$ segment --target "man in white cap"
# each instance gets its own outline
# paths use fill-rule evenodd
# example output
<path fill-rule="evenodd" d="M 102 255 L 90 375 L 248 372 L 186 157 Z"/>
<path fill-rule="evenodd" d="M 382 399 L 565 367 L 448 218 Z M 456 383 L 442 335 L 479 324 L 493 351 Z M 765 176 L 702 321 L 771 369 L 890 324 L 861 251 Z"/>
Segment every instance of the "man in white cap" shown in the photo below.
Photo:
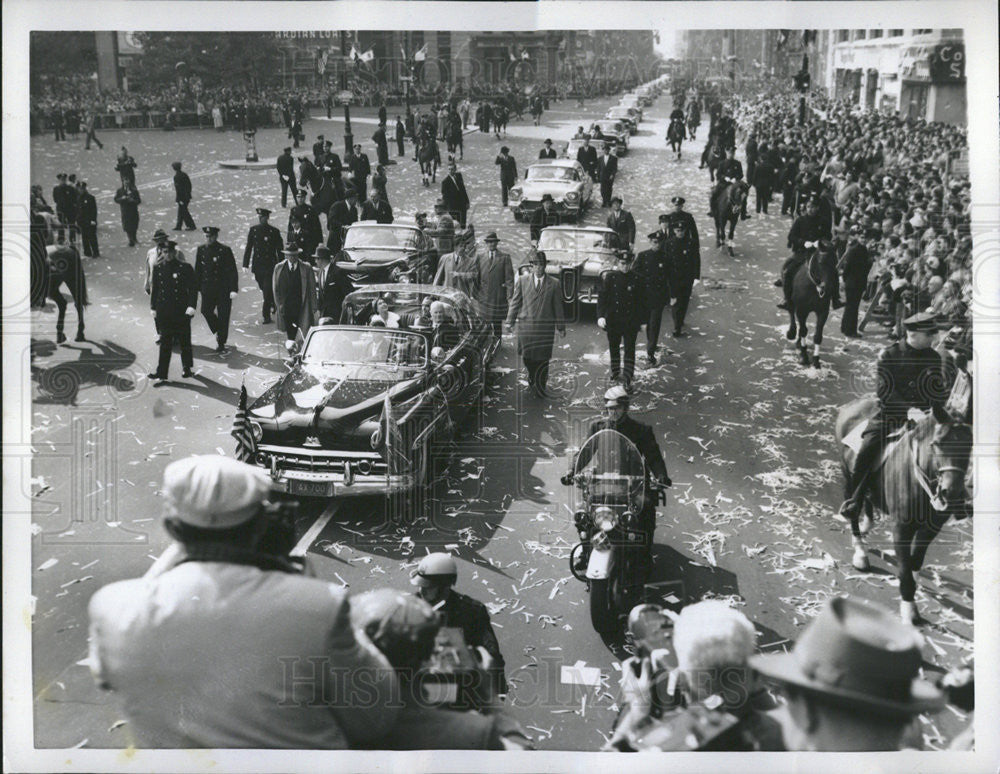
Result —
<path fill-rule="evenodd" d="M 234 748 L 341 749 L 375 741 L 393 726 L 399 709 L 391 699 L 398 687 L 390 666 L 364 633 L 351 628 L 349 603 L 341 587 L 304 575 L 288 554 L 294 535 L 269 513 L 266 503 L 271 481 L 263 470 L 221 455 L 194 456 L 170 464 L 164 472 L 165 528 L 182 545 L 179 557 L 157 574 L 114 583 L 99 590 L 90 601 L 90 666 L 100 686 L 120 694 L 137 746 L 163 748 Z"/>
<path fill-rule="evenodd" d="M 450 554 L 439 552 L 426 555 L 411 576 L 411 583 L 417 587 L 417 595 L 442 616 L 442 626 L 461 628 L 467 645 L 474 648 L 483 647 L 493 659 L 492 677 L 494 690 L 497 695 L 507 694 L 507 685 L 504 673 L 505 663 L 485 605 L 477 600 L 457 592 L 452 588 L 457 580 L 457 564 Z"/>

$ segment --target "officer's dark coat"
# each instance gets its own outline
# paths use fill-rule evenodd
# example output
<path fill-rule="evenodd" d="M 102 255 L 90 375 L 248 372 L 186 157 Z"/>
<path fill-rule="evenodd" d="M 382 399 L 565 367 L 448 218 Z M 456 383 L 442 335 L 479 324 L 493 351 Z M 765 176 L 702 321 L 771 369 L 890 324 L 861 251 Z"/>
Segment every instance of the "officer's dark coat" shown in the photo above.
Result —
<path fill-rule="evenodd" d="M 226 294 L 238 291 L 238 273 L 234 255 L 230 247 L 218 242 L 212 244 L 203 244 L 197 247 L 195 263 L 195 274 L 197 287 L 202 294 L 219 291 Z"/>
<path fill-rule="evenodd" d="M 504 673 L 505 663 L 495 634 L 492 627 L 488 611 L 484 604 L 470 597 L 451 590 L 445 602 L 439 610 L 443 618 L 443 625 L 447 627 L 461 628 L 467 645 L 474 647 L 482 647 L 495 659 L 495 686 L 498 693 L 506 693 L 507 685 Z"/>
<path fill-rule="evenodd" d="M 629 332 L 636 332 L 644 322 L 644 314 L 646 306 L 643 289 L 643 278 L 636 271 L 622 272 L 615 269 L 602 273 L 597 302 L 597 317 L 606 319 L 607 329 Z"/>
<path fill-rule="evenodd" d="M 271 282 L 275 265 L 282 260 L 281 255 L 284 246 L 280 230 L 269 224 L 265 225 L 257 224 L 249 229 L 246 246 L 243 258 L 243 268 L 251 268 L 254 277 L 260 282 Z"/>
<path fill-rule="evenodd" d="M 176 321 L 185 318 L 187 308 L 195 308 L 198 290 L 194 267 L 187 263 L 176 260 L 165 260 L 154 266 L 151 283 L 150 301 L 151 309 L 156 311 L 158 319 L 162 322 Z"/>

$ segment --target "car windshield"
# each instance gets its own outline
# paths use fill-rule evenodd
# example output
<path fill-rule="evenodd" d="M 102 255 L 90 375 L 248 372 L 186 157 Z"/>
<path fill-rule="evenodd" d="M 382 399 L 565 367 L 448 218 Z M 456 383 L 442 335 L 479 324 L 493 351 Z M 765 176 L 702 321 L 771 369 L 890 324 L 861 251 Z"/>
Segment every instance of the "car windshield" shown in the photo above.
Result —
<path fill-rule="evenodd" d="M 541 181 L 573 181 L 577 179 L 575 169 L 571 167 L 543 166 L 531 166 L 528 171 L 528 180 Z"/>
<path fill-rule="evenodd" d="M 419 333 L 381 328 L 355 328 L 348 329 L 315 330 L 309 338 L 302 356 L 303 363 L 317 365 L 382 365 L 418 368 L 426 364 L 426 339 Z"/>
<path fill-rule="evenodd" d="M 359 248 L 412 249 L 416 249 L 420 232 L 416 228 L 379 226 L 375 227 L 354 225 L 348 229 L 344 244 L 344 249 Z"/>
<path fill-rule="evenodd" d="M 621 128 L 620 124 L 616 122 L 606 121 L 602 122 L 598 122 L 594 125 L 602 131 L 602 132 L 615 133 L 619 132 Z"/>
<path fill-rule="evenodd" d="M 602 232 L 567 231 L 552 229 L 544 229 L 540 236 L 538 249 L 544 251 L 550 250 L 557 251 L 584 251 L 604 248 L 607 244 L 606 235 Z"/>

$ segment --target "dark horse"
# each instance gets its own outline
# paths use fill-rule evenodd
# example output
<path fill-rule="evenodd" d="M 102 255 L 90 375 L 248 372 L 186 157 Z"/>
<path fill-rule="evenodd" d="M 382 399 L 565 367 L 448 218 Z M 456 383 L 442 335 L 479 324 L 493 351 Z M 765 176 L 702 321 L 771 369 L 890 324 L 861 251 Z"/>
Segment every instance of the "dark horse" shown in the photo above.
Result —
<path fill-rule="evenodd" d="M 78 325 L 75 341 L 85 341 L 83 307 L 89 303 L 87 296 L 85 277 L 80 254 L 75 248 L 64 245 L 58 245 L 48 254 L 49 270 L 48 296 L 57 304 L 58 314 L 56 329 L 57 333 L 57 343 L 66 342 L 64 328 L 67 306 L 67 301 L 60 291 L 60 287 L 65 283 L 73 299 L 78 319 Z"/>
<path fill-rule="evenodd" d="M 805 261 L 796 272 L 792 280 L 791 303 L 789 307 L 790 324 L 785 338 L 797 341 L 802 365 L 820 367 L 819 353 L 823 338 L 823 330 L 829 314 L 833 289 L 835 285 L 836 261 L 832 244 L 827 242 L 821 242 L 818 247 L 812 248 Z M 814 346 L 811 361 L 806 342 L 808 332 L 807 319 L 812 312 L 816 318 L 816 328 L 813 338 Z"/>
<path fill-rule="evenodd" d="M 670 122 L 667 132 L 666 139 L 671 147 L 672 152 L 676 152 L 678 160 L 681 158 L 681 148 L 682 142 L 685 137 L 684 123 L 680 120 L 674 120 Z"/>
<path fill-rule="evenodd" d="M 703 154 L 702 160 L 708 167 L 710 174 L 710 181 L 715 183 L 715 174 L 721 163 L 726 157 L 721 139 L 717 133 L 709 142 Z"/>
<path fill-rule="evenodd" d="M 740 217 L 740 213 L 745 204 L 747 193 L 745 186 L 738 180 L 727 184 L 720 189 L 712 201 L 712 210 L 715 214 L 715 221 L 717 236 L 717 247 L 727 246 L 730 257 L 734 255 L 733 242 L 735 227 Z M 727 241 L 725 233 L 727 223 L 729 228 Z"/>
<path fill-rule="evenodd" d="M 316 211 L 326 215 L 338 197 L 336 189 L 332 179 L 323 174 L 310 160 L 306 159 L 300 163 L 299 169 L 301 188 L 308 187 L 311 193 L 310 204 Z"/>
<path fill-rule="evenodd" d="M 921 569 L 929 546 L 950 517 L 957 514 L 965 515 L 966 499 L 965 479 L 970 460 L 973 438 L 971 425 L 954 422 L 940 423 L 931 414 L 910 425 L 896 444 L 888 450 L 883 463 L 869 478 L 865 507 L 870 520 L 872 505 L 892 518 L 894 547 L 901 598 L 900 612 L 902 619 L 915 624 L 920 618 L 914 601 L 916 586 L 913 574 Z M 861 398 L 841 407 L 836 420 L 835 435 L 841 453 L 846 482 L 854 460 L 855 452 L 841 442 L 858 424 L 874 416 L 878 408 L 876 398 Z M 869 565 L 863 529 L 856 517 L 851 523 L 853 551 L 852 565 L 859 570 L 869 570 Z"/>
<path fill-rule="evenodd" d="M 687 126 L 688 136 L 692 141 L 696 139 L 696 131 L 701 122 L 700 113 L 697 109 L 697 101 L 696 99 L 691 103 L 694 109 L 689 109 L 687 116 Z"/>

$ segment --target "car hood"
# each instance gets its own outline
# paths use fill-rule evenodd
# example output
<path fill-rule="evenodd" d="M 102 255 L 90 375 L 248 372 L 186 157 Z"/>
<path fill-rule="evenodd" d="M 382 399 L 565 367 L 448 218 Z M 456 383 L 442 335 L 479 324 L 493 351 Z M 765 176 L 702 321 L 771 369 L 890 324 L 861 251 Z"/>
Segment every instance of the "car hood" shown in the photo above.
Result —
<path fill-rule="evenodd" d="M 252 418 L 278 430 L 288 427 L 298 427 L 312 424 L 319 408 L 318 425 L 328 426 L 355 419 L 359 420 L 381 409 L 387 391 L 395 402 L 405 399 L 418 389 L 420 374 L 409 371 L 409 378 L 398 379 L 399 373 L 386 368 L 361 367 L 354 365 L 300 365 L 277 381 L 248 407 L 248 413 Z"/>
<path fill-rule="evenodd" d="M 555 199 L 562 199 L 568 191 L 576 190 L 580 183 L 572 181 L 561 182 L 557 181 L 534 181 L 526 180 L 519 186 L 522 190 L 524 198 L 531 199 L 540 199 L 543 194 L 550 194 Z"/>
<path fill-rule="evenodd" d="M 337 255 L 336 264 L 351 263 L 363 265 L 388 265 L 405 260 L 411 251 L 404 249 L 347 248 Z"/>

